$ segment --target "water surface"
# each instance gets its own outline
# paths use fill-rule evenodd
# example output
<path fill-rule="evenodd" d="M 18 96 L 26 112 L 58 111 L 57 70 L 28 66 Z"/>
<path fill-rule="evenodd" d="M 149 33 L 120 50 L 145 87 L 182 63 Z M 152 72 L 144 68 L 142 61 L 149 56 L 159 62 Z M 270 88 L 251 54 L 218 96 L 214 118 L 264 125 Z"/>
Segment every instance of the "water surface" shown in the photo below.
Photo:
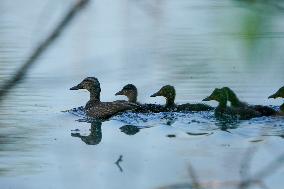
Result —
<path fill-rule="evenodd" d="M 164 103 L 164 98 L 150 98 L 149 96 L 163 85 L 168 84 L 175 85 L 177 92 L 177 103 L 192 102 L 199 102 L 216 87 L 228 86 L 235 90 L 241 99 L 252 104 L 280 105 L 283 100 L 268 100 L 267 97 L 283 85 L 284 55 L 284 14 L 281 1 L 246 3 L 242 1 L 225 0 L 215 1 L 180 0 L 176 1 L 105 0 L 91 2 L 88 8 L 83 11 L 44 55 L 40 58 L 24 80 L 0 102 L 0 187 L 25 189 L 39 188 L 157 188 L 178 183 L 191 183 L 188 168 L 191 164 L 201 182 L 214 182 L 236 181 L 241 180 L 243 160 L 249 149 L 256 149 L 250 168 L 250 173 L 255 173 L 283 153 L 283 141 L 284 131 L 283 118 L 263 118 L 226 124 L 215 119 L 212 112 L 183 114 L 133 115 L 126 114 L 102 123 L 90 123 L 83 120 L 81 116 L 61 112 L 85 104 L 89 97 L 88 93 L 83 91 L 69 91 L 68 89 L 88 76 L 95 76 L 100 80 L 102 89 L 101 100 L 110 101 L 124 98 L 113 95 L 126 84 L 133 83 L 139 90 L 139 102 Z M 22 4 L 18 1 L 2 0 L 0 4 L 0 84 L 4 82 L 21 64 L 38 43 L 51 31 L 57 21 L 73 2 L 69 0 L 61 1 L 49 0 L 43 1 L 29 0 Z M 263 181 L 273 189 L 282 188 L 284 168 L 275 171 Z M 122 161 L 115 163 L 121 157 Z"/>

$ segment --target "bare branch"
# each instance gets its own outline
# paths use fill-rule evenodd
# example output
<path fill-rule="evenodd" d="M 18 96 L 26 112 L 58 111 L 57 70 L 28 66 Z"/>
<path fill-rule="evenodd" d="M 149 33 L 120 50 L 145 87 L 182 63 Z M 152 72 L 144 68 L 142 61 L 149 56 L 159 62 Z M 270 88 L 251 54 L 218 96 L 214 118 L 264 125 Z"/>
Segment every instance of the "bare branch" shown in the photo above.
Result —
<path fill-rule="evenodd" d="M 0 87 L 0 100 L 2 99 L 4 95 L 6 95 L 9 91 L 11 89 L 18 83 L 18 81 L 22 80 L 23 78 L 26 74 L 28 70 L 35 62 L 46 49 L 55 41 L 62 32 L 63 30 L 70 22 L 79 11 L 79 10 L 87 4 L 90 0 L 76 0 L 76 2 L 70 9 L 67 13 L 59 23 L 52 33 L 41 43 L 39 45 L 19 69 L 10 79 L 5 82 L 3 86 Z"/>

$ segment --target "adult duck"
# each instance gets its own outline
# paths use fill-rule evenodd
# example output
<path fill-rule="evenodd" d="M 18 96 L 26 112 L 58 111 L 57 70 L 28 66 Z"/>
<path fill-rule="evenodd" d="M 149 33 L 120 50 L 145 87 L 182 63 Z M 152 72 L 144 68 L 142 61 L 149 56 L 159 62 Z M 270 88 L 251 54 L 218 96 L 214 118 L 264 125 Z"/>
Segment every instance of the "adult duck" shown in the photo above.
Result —
<path fill-rule="evenodd" d="M 153 97 L 162 96 L 166 98 L 166 103 L 164 107 L 168 110 L 166 111 L 175 111 L 179 112 L 188 111 L 207 111 L 212 110 L 214 109 L 210 106 L 205 104 L 200 103 L 196 104 L 186 103 L 187 104 L 176 105 L 175 102 L 176 92 L 174 87 L 170 85 L 165 85 L 167 86 L 164 86 L 157 92 L 151 95 L 151 97 Z"/>
<path fill-rule="evenodd" d="M 223 90 L 227 93 L 228 97 L 228 101 L 232 102 L 231 103 L 231 106 L 235 108 L 250 108 L 254 110 L 259 112 L 262 116 L 271 116 L 276 114 L 278 112 L 272 108 L 268 106 L 258 105 L 250 105 L 245 102 L 239 100 L 239 99 L 233 90 L 228 87 L 224 87 L 220 89 Z"/>
<path fill-rule="evenodd" d="M 121 90 L 115 94 L 116 96 L 119 95 L 123 95 L 127 97 L 128 98 L 128 102 L 133 103 L 134 103 L 140 106 L 140 108 L 138 108 L 134 111 L 139 112 L 152 112 L 156 113 L 161 112 L 167 111 L 166 110 L 163 106 L 155 104 L 142 104 L 137 101 L 138 93 L 138 91 L 135 85 L 131 84 L 126 84 Z"/>
<path fill-rule="evenodd" d="M 218 102 L 220 102 L 219 103 L 215 110 L 215 115 L 216 117 L 220 117 L 237 118 L 241 120 L 247 120 L 256 117 L 260 117 L 261 115 L 260 113 L 252 109 L 246 108 L 247 107 L 242 108 L 238 107 L 229 107 L 227 106 L 228 96 L 226 92 L 224 90 L 216 88 L 212 93 L 212 94 L 204 99 L 202 100 L 205 101 L 209 101 L 214 100 Z"/>
<path fill-rule="evenodd" d="M 107 119 L 119 113 L 124 112 L 128 110 L 133 110 L 139 107 L 137 104 L 132 103 L 125 101 L 104 102 L 100 102 L 100 93 L 101 91 L 100 84 L 97 78 L 93 77 L 86 77 L 82 82 L 75 86 L 69 89 L 72 90 L 87 89 L 90 93 L 90 99 L 87 103 L 85 107 L 85 110 L 88 116 L 98 119 Z"/>
<path fill-rule="evenodd" d="M 274 98 L 272 99 L 280 98 L 284 98 L 284 86 L 280 88 L 277 92 L 267 98 Z M 279 115 L 284 116 L 284 102 L 280 107 L 280 111 L 276 113 L 278 114 L 275 115 Z"/>

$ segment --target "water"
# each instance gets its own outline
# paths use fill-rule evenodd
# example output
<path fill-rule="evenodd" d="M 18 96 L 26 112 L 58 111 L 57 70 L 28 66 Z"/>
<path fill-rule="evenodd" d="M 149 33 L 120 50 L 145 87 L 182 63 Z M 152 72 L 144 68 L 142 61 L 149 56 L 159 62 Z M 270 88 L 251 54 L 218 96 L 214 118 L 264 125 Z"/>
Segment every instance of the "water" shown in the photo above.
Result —
<path fill-rule="evenodd" d="M 283 85 L 284 56 L 283 52 L 284 42 L 283 3 L 279 1 L 247 3 L 233 0 L 175 1 L 104 0 L 92 2 L 74 21 L 64 33 L 40 59 L 30 71 L 25 80 L 10 92 L 0 104 L 0 178 L 1 188 L 120 188 L 157 188 L 177 184 L 190 183 L 189 166 L 193 167 L 201 183 L 218 183 L 239 181 L 245 169 L 244 160 L 249 151 L 254 151 L 249 173 L 256 173 L 282 154 L 284 133 L 283 118 L 259 118 L 252 120 L 226 124 L 215 119 L 212 112 L 185 114 L 132 115 L 126 114 L 102 123 L 90 123 L 81 116 L 61 112 L 85 104 L 89 96 L 87 92 L 67 90 L 88 76 L 95 76 L 100 79 L 102 90 L 102 100 L 111 101 L 124 98 L 113 95 L 126 84 L 131 82 L 139 88 L 139 102 L 164 103 L 164 99 L 148 97 L 163 85 L 168 84 L 175 85 L 177 92 L 177 103 L 192 102 L 199 102 L 216 87 L 228 86 L 235 90 L 241 99 L 252 104 L 280 105 L 283 100 L 268 100 L 267 97 Z M 56 22 L 73 2 L 69 0 L 61 1 L 49 0 L 43 1 L 29 0 L 24 2 L 1 0 L 0 8 L 0 83 L 5 81 L 52 28 Z M 276 189 L 281 188 L 284 169 L 272 170 L 270 176 L 263 179 L 266 185 Z M 234 184 L 222 188 L 235 188 Z"/>

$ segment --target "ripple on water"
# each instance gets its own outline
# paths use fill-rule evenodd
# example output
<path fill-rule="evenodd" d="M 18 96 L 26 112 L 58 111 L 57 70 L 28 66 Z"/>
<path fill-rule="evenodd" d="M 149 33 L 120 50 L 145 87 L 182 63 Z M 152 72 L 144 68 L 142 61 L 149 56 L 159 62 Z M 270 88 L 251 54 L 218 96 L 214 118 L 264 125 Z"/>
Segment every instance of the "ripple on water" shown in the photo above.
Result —
<path fill-rule="evenodd" d="M 183 130 L 186 134 L 192 135 L 201 134 L 208 135 L 213 132 L 219 130 L 229 132 L 234 129 L 241 128 L 252 131 L 254 130 L 253 135 L 264 136 L 279 136 L 283 138 L 284 134 L 284 130 L 283 117 L 260 117 L 249 120 L 223 119 L 219 119 L 214 117 L 214 111 L 210 111 L 206 112 L 172 112 L 150 113 L 139 113 L 127 112 L 114 116 L 109 120 L 118 121 L 126 125 L 119 129 L 123 132 L 129 132 L 130 135 L 137 133 L 141 129 L 145 129 L 157 126 L 170 126 L 178 130 Z M 87 116 L 83 106 L 75 108 L 65 111 L 80 118 L 76 121 L 82 122 L 86 122 L 91 123 L 95 121 L 94 119 Z M 276 109 L 279 107 L 275 107 Z"/>
<path fill-rule="evenodd" d="M 80 117 L 84 119 L 85 118 L 87 118 L 86 112 L 85 111 L 84 106 L 80 106 L 80 107 L 73 108 L 69 110 L 62 111 L 62 112 L 66 112 L 76 116 Z"/>

